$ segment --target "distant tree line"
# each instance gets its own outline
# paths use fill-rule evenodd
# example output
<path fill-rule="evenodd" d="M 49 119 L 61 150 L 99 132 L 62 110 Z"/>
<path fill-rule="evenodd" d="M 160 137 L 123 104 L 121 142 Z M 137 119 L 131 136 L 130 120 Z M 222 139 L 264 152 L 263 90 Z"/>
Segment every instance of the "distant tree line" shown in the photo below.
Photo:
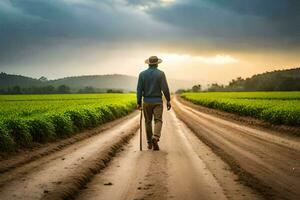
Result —
<path fill-rule="evenodd" d="M 300 91 L 300 78 L 294 77 L 288 77 L 282 76 L 278 75 L 280 76 L 264 77 L 265 78 L 259 77 L 255 77 L 243 79 L 244 78 L 239 77 L 230 81 L 228 85 L 224 85 L 216 83 L 210 84 L 207 90 L 210 91 Z"/>
<path fill-rule="evenodd" d="M 275 76 L 264 77 L 256 76 L 249 78 L 243 79 L 240 77 L 231 81 L 228 86 L 225 87 L 226 90 L 235 91 L 299 91 L 300 89 L 300 77 L 294 77 L 284 76 L 279 74 Z"/>
<path fill-rule="evenodd" d="M 176 93 L 191 92 L 200 92 L 202 90 L 202 86 L 200 84 L 196 84 L 198 85 L 194 85 L 191 89 L 180 89 L 176 91 Z"/>
<path fill-rule="evenodd" d="M 109 89 L 103 90 L 105 89 L 99 89 L 89 86 L 86 87 L 78 90 L 78 93 L 124 93 L 124 91 L 120 89 Z"/>
<path fill-rule="evenodd" d="M 99 89 L 89 86 L 86 87 L 81 89 L 71 89 L 69 86 L 65 85 L 60 85 L 56 87 L 49 85 L 38 87 L 34 86 L 28 87 L 21 87 L 17 84 L 16 86 L 4 88 L 0 88 L 0 94 L 60 94 L 79 93 L 124 93 L 124 91 L 119 89 Z"/>
<path fill-rule="evenodd" d="M 123 90 L 117 89 L 109 89 L 105 92 L 108 93 L 123 93 Z"/>
<path fill-rule="evenodd" d="M 38 87 L 34 86 L 30 87 L 26 87 L 24 88 L 17 85 L 16 86 L 5 88 L 0 89 L 0 94 L 66 94 L 71 92 L 71 88 L 65 85 L 61 85 L 57 87 L 50 85 Z"/>

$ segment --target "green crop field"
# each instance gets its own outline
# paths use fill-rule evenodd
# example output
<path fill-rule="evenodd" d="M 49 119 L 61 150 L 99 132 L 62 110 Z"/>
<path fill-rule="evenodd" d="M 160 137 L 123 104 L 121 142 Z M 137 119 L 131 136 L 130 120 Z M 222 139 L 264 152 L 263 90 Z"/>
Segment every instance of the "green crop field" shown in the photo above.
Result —
<path fill-rule="evenodd" d="M 29 146 L 34 142 L 43 143 L 58 138 L 68 137 L 74 133 L 89 128 L 94 127 L 98 125 L 123 116 L 134 110 L 135 106 L 135 94 L 66 94 L 64 95 L 0 95 L 0 151 L 7 151 L 15 149 L 19 147 Z"/>
<path fill-rule="evenodd" d="M 200 93 L 185 93 L 181 94 L 181 97 L 196 104 L 237 114 L 244 116 L 249 116 L 264 120 L 273 124 L 280 124 L 296 126 L 300 126 L 300 92 L 204 92 Z"/>

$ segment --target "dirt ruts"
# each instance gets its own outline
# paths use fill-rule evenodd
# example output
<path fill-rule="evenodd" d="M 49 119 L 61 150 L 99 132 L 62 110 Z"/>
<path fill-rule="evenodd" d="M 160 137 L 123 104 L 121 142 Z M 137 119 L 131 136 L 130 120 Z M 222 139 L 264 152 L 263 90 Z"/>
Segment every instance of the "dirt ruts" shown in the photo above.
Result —
<path fill-rule="evenodd" d="M 92 179 L 94 175 L 98 173 L 107 166 L 106 165 L 112 160 L 116 153 L 120 151 L 121 147 L 125 144 L 134 136 L 136 132 L 136 127 L 135 129 L 130 130 L 127 135 L 121 137 L 116 141 L 114 143 L 111 147 L 107 149 L 102 152 L 101 156 L 89 160 L 84 164 L 87 166 L 82 166 L 77 169 L 72 176 L 65 177 L 57 187 L 52 188 L 51 195 L 50 192 L 44 193 L 43 199 L 55 200 L 56 199 L 70 199 L 74 197 L 78 192 L 81 189 Z"/>
<path fill-rule="evenodd" d="M 239 177 L 242 182 L 258 191 L 268 199 L 297 199 L 300 195 L 300 145 L 298 137 L 293 137 L 285 136 L 281 133 L 274 134 L 274 132 L 259 128 L 250 127 L 240 123 L 222 118 L 202 112 L 197 109 L 192 108 L 181 103 L 175 98 L 174 108 L 178 117 L 187 124 L 188 127 L 204 142 L 213 149 L 213 151 L 229 164 L 231 168 Z"/>
<path fill-rule="evenodd" d="M 82 132 L 76 134 L 70 138 L 68 138 L 57 141 L 39 146 L 34 147 L 31 149 L 21 149 L 20 151 L 7 153 L 1 157 L 0 162 L 0 174 L 4 173 L 38 159 L 61 150 L 73 144 L 95 135 L 100 134 L 105 131 L 115 126 L 120 123 L 125 121 L 131 118 L 137 114 L 137 111 L 126 116 L 104 124 L 98 127 Z"/>
<path fill-rule="evenodd" d="M 300 137 L 300 127 L 293 126 L 281 125 L 272 124 L 268 122 L 262 120 L 247 116 L 243 116 L 236 114 L 223 111 L 210 108 L 199 105 L 197 105 L 184 99 L 178 95 L 176 95 L 176 99 L 182 104 L 199 111 L 208 114 L 227 120 L 231 121 L 235 123 L 241 123 L 247 126 L 251 126 L 257 129 L 267 130 L 268 132 L 272 132 L 272 134 L 278 134 L 283 137 L 288 136 L 293 136 Z M 300 139 L 299 137 L 298 140 Z"/>
<path fill-rule="evenodd" d="M 211 149 L 204 144 L 178 119 L 173 111 L 164 112 L 163 123 L 162 136 L 160 140 L 160 151 L 147 150 L 145 145 L 142 152 L 139 151 L 139 138 L 137 134 L 124 149 L 103 171 L 95 176 L 91 182 L 86 185 L 84 189 L 79 192 L 75 199 L 80 200 L 87 200 L 91 199 L 104 200 L 110 199 L 117 200 L 195 200 L 203 199 L 208 200 L 225 200 L 229 199 L 240 200 L 260 200 L 263 198 L 249 188 L 240 184 L 236 181 L 238 177 L 229 170 L 229 166 L 214 154 L 212 153 Z M 145 137 L 144 138 L 144 144 L 146 144 Z"/>
<path fill-rule="evenodd" d="M 139 126 L 137 113 L 129 118 L 104 131 L 99 134 L 73 144 L 59 151 L 50 154 L 16 168 L 0 174 L 0 199 L 69 199 L 100 170 L 104 168 L 119 149 L 136 133 Z"/>

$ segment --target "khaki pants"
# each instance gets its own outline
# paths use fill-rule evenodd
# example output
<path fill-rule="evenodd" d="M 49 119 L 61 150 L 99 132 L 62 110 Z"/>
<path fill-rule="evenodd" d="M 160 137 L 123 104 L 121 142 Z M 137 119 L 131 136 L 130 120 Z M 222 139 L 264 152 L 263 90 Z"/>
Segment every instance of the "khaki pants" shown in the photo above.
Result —
<path fill-rule="evenodd" d="M 152 138 L 159 140 L 160 136 L 161 136 L 162 122 L 163 104 L 161 103 L 144 103 L 143 105 L 143 109 L 145 118 L 145 122 L 147 138 L 147 141 L 150 142 L 152 141 Z M 152 120 L 154 116 L 154 133 L 153 135 L 152 126 Z"/>

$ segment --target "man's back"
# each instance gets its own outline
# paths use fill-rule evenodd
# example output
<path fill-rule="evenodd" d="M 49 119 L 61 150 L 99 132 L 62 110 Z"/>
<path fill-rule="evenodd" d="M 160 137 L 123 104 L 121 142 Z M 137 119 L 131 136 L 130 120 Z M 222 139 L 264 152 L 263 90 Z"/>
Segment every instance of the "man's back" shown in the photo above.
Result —
<path fill-rule="evenodd" d="M 168 86 L 164 72 L 160 70 L 155 67 L 149 67 L 148 69 L 140 73 L 139 77 L 137 90 L 138 94 L 137 93 L 138 98 L 138 102 L 142 102 L 141 101 L 142 96 L 144 96 L 144 102 L 153 103 L 158 102 L 162 102 L 162 90 L 168 102 L 170 99 L 170 95 Z"/>

